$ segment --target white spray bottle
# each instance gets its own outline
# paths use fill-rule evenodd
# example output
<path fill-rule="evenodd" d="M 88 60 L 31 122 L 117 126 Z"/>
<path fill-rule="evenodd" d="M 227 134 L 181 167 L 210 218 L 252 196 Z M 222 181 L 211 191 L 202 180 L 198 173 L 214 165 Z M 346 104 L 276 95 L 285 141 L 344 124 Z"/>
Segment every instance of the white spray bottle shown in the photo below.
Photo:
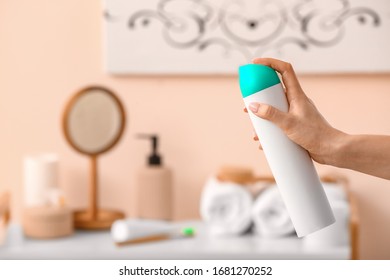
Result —
<path fill-rule="evenodd" d="M 271 122 L 258 117 L 249 110 L 249 104 L 253 102 L 268 104 L 284 112 L 288 112 L 288 102 L 286 98 L 284 90 L 276 73 L 272 68 L 263 65 L 255 64 L 249 64 L 239 67 L 239 79 L 240 87 L 244 101 L 254 128 L 262 146 L 267 160 L 279 189 L 296 231 L 298 237 L 302 237 L 330 225 L 334 223 L 335 219 L 324 190 L 312 161 L 307 151 L 289 139 L 282 130 Z"/>

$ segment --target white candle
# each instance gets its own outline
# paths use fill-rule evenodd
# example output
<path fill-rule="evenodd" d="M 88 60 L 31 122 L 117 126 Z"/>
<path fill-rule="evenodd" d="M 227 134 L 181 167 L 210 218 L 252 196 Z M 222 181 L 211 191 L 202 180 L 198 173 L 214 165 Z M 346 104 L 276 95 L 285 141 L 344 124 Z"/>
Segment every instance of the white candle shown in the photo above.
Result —
<path fill-rule="evenodd" d="M 58 187 L 58 156 L 55 154 L 39 154 L 37 155 L 26 156 L 24 159 L 24 200 L 25 206 L 29 207 L 34 206 L 41 206 L 49 204 L 49 197 L 51 192 Z"/>

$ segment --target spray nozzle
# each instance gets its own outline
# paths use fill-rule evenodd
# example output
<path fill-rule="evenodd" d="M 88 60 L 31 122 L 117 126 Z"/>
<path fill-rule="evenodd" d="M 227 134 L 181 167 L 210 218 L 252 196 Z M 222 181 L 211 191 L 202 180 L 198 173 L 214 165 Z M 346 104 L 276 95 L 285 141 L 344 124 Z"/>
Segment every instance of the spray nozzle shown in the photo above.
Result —
<path fill-rule="evenodd" d="M 158 150 L 158 135 L 154 134 L 140 134 L 136 135 L 139 136 L 136 138 L 145 139 L 150 139 L 152 142 L 152 150 L 151 154 L 148 158 L 148 165 L 162 165 L 162 159 L 157 150 Z"/>

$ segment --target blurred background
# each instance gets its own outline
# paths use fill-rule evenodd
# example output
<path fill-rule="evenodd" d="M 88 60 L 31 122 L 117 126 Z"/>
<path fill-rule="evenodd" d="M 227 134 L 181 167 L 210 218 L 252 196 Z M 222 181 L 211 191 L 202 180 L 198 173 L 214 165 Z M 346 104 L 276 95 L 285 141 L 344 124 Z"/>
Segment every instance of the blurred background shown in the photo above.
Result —
<path fill-rule="evenodd" d="M 150 146 L 135 137 L 138 133 L 157 133 L 161 138 L 159 150 L 164 157 L 164 164 L 172 169 L 174 181 L 173 219 L 177 221 L 189 219 L 199 219 L 199 202 L 203 186 L 208 177 L 225 164 L 244 166 L 252 168 L 259 174 L 267 175 L 271 174 L 262 151 L 257 151 L 257 144 L 252 141 L 252 128 L 247 116 L 242 110 L 244 106 L 240 94 L 236 75 L 223 74 L 183 75 L 133 75 L 118 76 L 107 74 L 104 67 L 103 4 L 99 1 L 49 1 L 45 0 L 29 1 L 12 1 L 0 0 L 0 127 L 1 134 L 0 157 L 0 191 L 9 191 L 12 197 L 11 210 L 13 221 L 20 221 L 23 202 L 23 159 L 28 153 L 53 152 L 58 154 L 60 159 L 59 184 L 69 205 L 75 208 L 85 207 L 88 200 L 88 159 L 75 152 L 65 141 L 61 128 L 62 112 L 71 95 L 86 85 L 103 85 L 113 90 L 121 98 L 127 114 L 128 123 L 121 140 L 110 153 L 100 156 L 100 204 L 105 207 L 123 209 L 128 217 L 138 217 L 136 173 L 139 168 L 145 165 Z M 366 73 L 343 73 L 311 74 L 306 72 L 298 75 L 304 90 L 325 117 L 334 127 L 352 134 L 381 134 L 390 135 L 390 74 L 385 71 Z M 360 221 L 359 250 L 361 259 L 390 259 L 390 182 L 353 171 L 338 169 L 329 166 L 315 165 L 320 174 L 334 173 L 347 177 L 358 204 Z M 370 53 L 351 51 L 348 55 L 358 62 L 362 59 L 370 59 Z M 332 62 L 334 57 L 330 56 L 326 60 Z"/>

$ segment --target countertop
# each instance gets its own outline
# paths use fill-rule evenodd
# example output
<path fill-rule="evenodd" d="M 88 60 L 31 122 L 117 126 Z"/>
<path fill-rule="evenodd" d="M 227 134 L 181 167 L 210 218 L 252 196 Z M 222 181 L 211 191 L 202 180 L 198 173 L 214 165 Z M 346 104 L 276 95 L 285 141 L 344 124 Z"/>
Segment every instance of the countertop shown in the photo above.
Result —
<path fill-rule="evenodd" d="M 341 247 L 306 247 L 303 239 L 292 236 L 280 238 L 264 238 L 254 234 L 249 234 L 241 236 L 219 237 L 212 236 L 208 233 L 206 225 L 200 221 L 187 221 L 178 223 L 177 227 L 191 226 L 196 228 L 197 234 L 193 237 L 181 238 L 148 243 L 123 246 L 119 247 L 113 243 L 109 231 L 75 231 L 74 235 L 63 238 L 47 240 L 37 240 L 24 237 L 21 227 L 16 224 L 11 224 L 8 228 L 7 236 L 4 242 L 0 247 L 0 259 L 265 259 L 350 259 L 351 251 L 349 246 Z"/>

